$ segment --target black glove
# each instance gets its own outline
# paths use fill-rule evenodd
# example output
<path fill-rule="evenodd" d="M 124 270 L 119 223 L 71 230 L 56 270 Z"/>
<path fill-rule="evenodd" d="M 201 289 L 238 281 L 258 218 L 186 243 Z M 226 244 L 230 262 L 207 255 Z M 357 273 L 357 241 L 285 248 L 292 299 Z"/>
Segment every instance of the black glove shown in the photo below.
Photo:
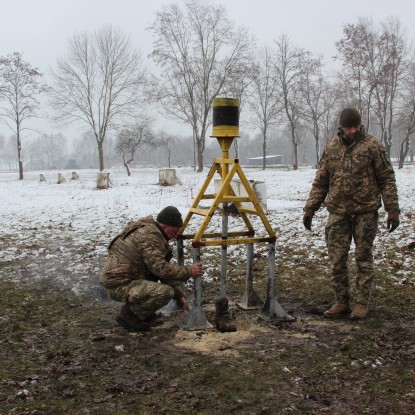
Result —
<path fill-rule="evenodd" d="M 305 228 L 311 231 L 312 217 L 313 219 L 314 213 L 313 211 L 306 211 L 304 214 L 303 219 L 303 223 Z"/>
<path fill-rule="evenodd" d="M 391 232 L 392 232 L 399 226 L 400 222 L 399 218 L 399 214 L 395 212 L 390 212 L 388 213 L 387 222 L 387 227 L 390 233 Z"/>

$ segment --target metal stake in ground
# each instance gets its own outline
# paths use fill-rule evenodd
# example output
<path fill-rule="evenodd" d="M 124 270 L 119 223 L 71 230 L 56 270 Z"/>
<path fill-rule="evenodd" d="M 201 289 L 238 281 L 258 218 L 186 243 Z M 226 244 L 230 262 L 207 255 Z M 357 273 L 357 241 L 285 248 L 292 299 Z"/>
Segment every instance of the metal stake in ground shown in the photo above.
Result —
<path fill-rule="evenodd" d="M 264 312 L 271 317 L 277 315 L 288 319 L 288 315 L 276 301 L 274 292 L 275 264 L 275 246 L 276 235 L 269 222 L 253 188 L 243 172 L 238 159 L 229 158 L 229 152 L 233 140 L 239 136 L 239 100 L 231 98 L 215 98 L 213 104 L 213 127 L 212 136 L 217 139 L 222 151 L 221 158 L 215 158 L 207 177 L 191 206 L 184 220 L 177 239 L 191 239 L 193 248 L 199 249 L 203 246 L 218 246 L 222 247 L 221 266 L 221 295 L 226 295 L 226 270 L 227 246 L 238 244 L 252 244 L 258 242 L 265 242 L 274 243 L 273 250 L 269 256 L 269 278 L 268 297 Z M 222 233 L 209 231 L 208 228 L 212 218 L 220 206 L 225 207 L 232 203 L 235 208 L 246 229 L 235 228 L 231 230 L 227 229 L 228 225 L 226 212 L 224 213 Z M 197 329 L 206 323 L 201 306 L 201 283 L 200 279 L 195 279 L 195 306 L 186 321 L 186 328 L 191 329 Z M 184 232 L 193 215 L 203 216 L 203 220 L 196 233 L 185 234 Z M 257 236 L 250 219 L 252 215 L 259 217 L 268 236 Z M 221 187 L 214 194 L 208 193 L 208 188 L 216 172 L 221 178 Z M 249 283 L 252 284 L 252 267 L 253 253 L 252 248 L 248 248 L 249 262 L 247 274 Z M 246 195 L 240 194 L 233 189 L 232 184 L 233 179 L 238 177 Z M 246 295 L 246 304 L 251 305 L 252 299 L 255 295 L 250 285 Z M 209 199 L 213 201 L 209 207 L 203 206 L 201 202 Z M 196 321 L 193 328 L 191 322 Z"/>
<path fill-rule="evenodd" d="M 172 313 L 181 309 L 175 299 L 171 299 L 168 304 L 163 307 L 160 309 L 160 313 L 167 317 L 170 317 Z M 183 240 L 179 239 L 178 241 L 177 239 L 177 264 L 183 266 L 184 264 L 184 247 Z M 184 283 L 181 283 L 181 285 L 184 292 Z"/>
<path fill-rule="evenodd" d="M 253 287 L 253 260 L 254 246 L 251 242 L 251 244 L 247 244 L 247 255 L 246 278 L 246 286 L 245 291 L 240 302 L 237 303 L 238 306 L 246 310 L 251 309 L 255 309 L 263 307 L 264 302 L 256 292 Z"/>
<path fill-rule="evenodd" d="M 278 317 L 279 318 L 286 321 L 291 321 L 295 320 L 295 318 L 286 313 L 282 307 L 277 301 L 275 297 L 275 243 L 268 243 L 268 272 L 267 293 L 267 297 L 266 301 L 262 310 L 262 314 L 270 318 Z"/>
<path fill-rule="evenodd" d="M 189 330 L 197 330 L 209 328 L 214 327 L 207 319 L 203 310 L 202 305 L 202 277 L 199 276 L 194 279 L 194 295 L 195 293 L 194 305 L 187 314 L 183 322 L 183 328 Z M 193 263 L 200 262 L 200 248 L 192 248 L 193 259 Z"/>
<path fill-rule="evenodd" d="M 221 246 L 221 265 L 220 288 L 220 297 L 226 297 L 226 290 L 227 268 L 227 245 L 225 244 Z M 222 227 L 222 239 L 225 240 L 227 239 L 228 231 L 228 203 L 223 203 Z"/>

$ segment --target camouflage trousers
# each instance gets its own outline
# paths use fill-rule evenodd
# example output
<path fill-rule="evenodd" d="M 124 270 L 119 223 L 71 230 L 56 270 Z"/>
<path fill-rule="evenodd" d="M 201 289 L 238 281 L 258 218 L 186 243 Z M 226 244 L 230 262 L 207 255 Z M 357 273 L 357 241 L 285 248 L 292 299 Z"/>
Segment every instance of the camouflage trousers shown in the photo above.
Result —
<path fill-rule="evenodd" d="M 355 245 L 355 257 L 357 272 L 355 283 L 356 302 L 367 304 L 369 300 L 370 290 L 374 277 L 374 271 L 372 249 L 373 243 L 377 233 L 378 225 L 378 212 L 374 211 L 368 213 L 344 216 L 330 213 L 327 225 L 325 231 L 326 242 L 331 265 L 332 281 L 332 286 L 335 292 L 336 301 L 344 303 L 348 303 L 351 297 L 350 290 L 350 284 L 348 268 L 348 256 L 352 239 Z"/>
<path fill-rule="evenodd" d="M 167 304 L 174 296 L 174 290 L 171 286 L 157 282 L 145 280 L 133 280 L 131 283 L 114 288 L 106 289 L 107 293 L 113 300 L 125 302 L 129 304 L 131 310 L 138 318 L 142 320 L 154 314 L 158 310 Z"/>

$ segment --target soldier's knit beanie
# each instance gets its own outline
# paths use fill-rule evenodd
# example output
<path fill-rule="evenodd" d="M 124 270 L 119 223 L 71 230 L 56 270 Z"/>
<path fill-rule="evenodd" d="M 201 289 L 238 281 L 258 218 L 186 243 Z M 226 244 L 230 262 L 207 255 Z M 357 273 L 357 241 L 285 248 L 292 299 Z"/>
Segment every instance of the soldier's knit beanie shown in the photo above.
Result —
<path fill-rule="evenodd" d="M 358 111 L 354 108 L 344 108 L 340 115 L 340 127 L 348 128 L 353 127 L 354 127 L 361 124 L 361 116 Z"/>
<path fill-rule="evenodd" d="M 178 209 L 176 207 L 172 206 L 168 206 L 166 207 L 160 211 L 156 219 L 159 223 L 176 227 L 181 227 L 183 223 L 182 216 Z"/>

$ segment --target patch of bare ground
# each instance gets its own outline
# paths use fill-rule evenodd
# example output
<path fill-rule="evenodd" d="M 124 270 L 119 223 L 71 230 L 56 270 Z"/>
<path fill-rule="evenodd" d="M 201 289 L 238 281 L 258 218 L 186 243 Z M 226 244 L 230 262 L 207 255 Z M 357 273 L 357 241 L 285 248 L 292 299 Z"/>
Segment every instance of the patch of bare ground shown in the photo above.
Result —
<path fill-rule="evenodd" d="M 227 289 L 231 307 L 238 329 L 235 333 L 220 333 L 214 328 L 190 331 L 182 329 L 183 313 L 175 313 L 161 325 L 143 333 L 132 333 L 116 325 L 115 318 L 122 305 L 108 300 L 98 284 L 97 275 L 102 257 L 98 255 L 92 242 L 81 246 L 72 242 L 70 233 L 56 233 L 53 240 L 47 236 L 38 241 L 34 256 L 29 254 L 19 259 L 0 263 L 0 351 L 0 414 L 178 414 L 203 415 L 235 413 L 244 415 L 305 414 L 411 414 L 415 412 L 415 288 L 410 278 L 399 284 L 391 278 L 391 265 L 385 260 L 379 268 L 367 321 L 351 323 L 348 319 L 326 320 L 321 316 L 332 300 L 326 264 L 319 260 L 306 260 L 299 246 L 277 257 L 276 291 L 279 303 L 296 319 L 292 322 L 270 319 L 258 310 L 243 310 L 237 306 L 245 287 L 245 262 L 230 258 Z M 211 281 L 203 283 L 203 308 L 209 322 L 214 322 L 214 302 L 218 295 L 218 272 L 219 254 L 204 257 L 204 264 L 211 269 Z M 259 255 L 254 264 L 255 290 L 263 299 L 266 291 L 267 271 L 266 255 Z M 4 236 L 1 244 L 23 249 L 18 242 Z M 188 286 L 188 299 L 193 299 L 192 287 Z M 83 285 L 80 296 L 74 288 Z"/>
<path fill-rule="evenodd" d="M 0 286 L 1 303 L 0 326 L 2 357 L 0 373 L 0 414 L 7 414 L 261 414 L 366 414 L 411 414 L 415 408 L 415 356 L 414 287 L 408 286 L 397 287 L 384 280 L 378 287 L 369 317 L 366 321 L 353 323 L 345 319 L 332 321 L 322 318 L 322 312 L 328 304 L 325 285 L 316 279 L 311 290 L 291 275 L 290 288 L 278 301 L 297 319 L 292 323 L 264 317 L 259 310 L 242 311 L 236 304 L 243 284 L 236 283 L 230 291 L 230 304 L 239 331 L 232 333 L 220 333 L 215 328 L 191 331 L 181 329 L 184 313 L 176 312 L 161 325 L 143 333 L 128 332 L 114 323 L 121 304 L 109 301 L 87 301 L 67 292 L 53 293 L 3 280 Z M 209 321 L 213 322 L 216 286 L 206 287 L 203 307 Z M 287 282 L 288 274 L 280 281 L 283 287 Z"/>

